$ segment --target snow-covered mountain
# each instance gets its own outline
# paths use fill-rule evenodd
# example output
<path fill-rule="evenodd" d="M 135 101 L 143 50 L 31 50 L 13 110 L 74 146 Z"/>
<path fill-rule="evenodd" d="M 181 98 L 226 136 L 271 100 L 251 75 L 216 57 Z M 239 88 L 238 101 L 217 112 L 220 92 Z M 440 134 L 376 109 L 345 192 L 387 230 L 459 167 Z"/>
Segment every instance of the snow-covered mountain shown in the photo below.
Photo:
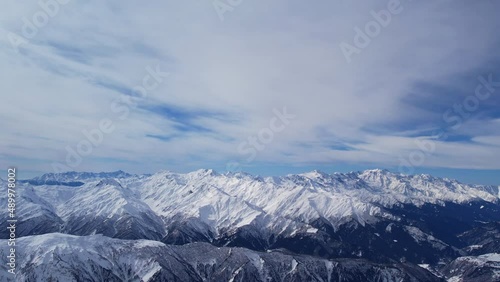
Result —
<path fill-rule="evenodd" d="M 113 172 L 102 172 L 98 173 L 88 172 L 78 172 L 54 173 L 48 173 L 41 176 L 26 180 L 19 181 L 23 183 L 28 183 L 35 186 L 47 184 L 48 185 L 78 186 L 82 185 L 86 182 L 93 180 L 112 178 L 116 178 L 120 179 L 132 177 L 133 175 L 127 173 L 120 170 Z"/>
<path fill-rule="evenodd" d="M 181 246 L 167 245 L 157 241 L 112 239 L 101 235 L 77 236 L 58 233 L 52 233 L 41 235 L 24 237 L 17 240 L 16 246 L 17 264 L 15 275 L 9 274 L 7 264 L 1 264 L 0 281 L 94 281 L 258 281 L 417 281 L 443 281 L 446 276 L 448 281 L 498 281 L 500 277 L 500 254 L 494 253 L 477 256 L 460 257 L 446 265 L 439 265 L 437 269 L 427 264 L 416 265 L 404 262 L 376 263 L 361 259 L 333 259 L 329 260 L 290 253 L 283 250 L 276 250 L 265 252 L 257 252 L 242 248 L 215 247 L 207 243 L 192 243 Z M 9 253 L 2 247 L 0 255 L 5 258 Z M 7 240 L 0 240 L 0 243 L 7 244 Z"/>
<path fill-rule="evenodd" d="M 162 220 L 158 215 L 153 212 L 147 204 L 139 200 L 131 189 L 124 187 L 114 179 L 102 179 L 96 185 L 94 181 L 91 185 L 84 185 L 69 199 L 63 203 L 57 206 L 57 213 L 64 223 L 64 229 L 67 233 L 74 234 L 101 234 L 111 237 L 117 237 L 127 239 L 145 239 L 160 240 L 164 234 L 164 225 Z"/>
<path fill-rule="evenodd" d="M 18 240 L 17 253 L 19 258 L 16 281 L 191 281 L 263 281 L 418 281 L 441 281 L 426 270 L 413 265 L 401 263 L 379 264 L 361 260 L 326 260 L 308 256 L 287 254 L 281 251 L 263 253 L 241 248 L 217 248 L 207 243 L 197 243 L 181 246 L 170 246 L 156 241 L 140 240 L 118 240 L 96 235 L 92 236 L 76 236 L 55 233 L 42 235 L 25 237 Z M 12 281 L 13 275 L 7 272 L 6 265 L 1 264 L 0 281 Z M 3 258 L 8 255 L 2 247 L 0 254 Z M 6 244 L 6 240 L 0 240 L 1 244 Z"/>
<path fill-rule="evenodd" d="M 500 253 L 492 253 L 473 257 L 475 256 L 460 257 L 455 260 L 443 268 L 441 271 L 446 277 L 449 277 L 448 281 L 462 281 L 469 282 L 477 281 L 475 282 L 492 281 L 500 281 Z"/>
<path fill-rule="evenodd" d="M 186 244 L 194 242 L 206 242 L 216 246 L 244 247 L 258 251 L 285 249 L 294 253 L 310 255 L 326 259 L 339 258 L 362 258 L 381 263 L 393 261 L 406 261 L 417 264 L 448 263 L 461 256 L 500 252 L 498 243 L 490 235 L 499 235 L 500 203 L 498 186 L 470 185 L 427 175 L 405 175 L 392 173 L 386 170 L 370 170 L 359 172 L 326 174 L 318 171 L 280 177 L 261 177 L 243 173 L 231 173 L 219 174 L 212 170 L 200 170 L 184 174 L 165 171 L 150 175 L 132 175 L 121 171 L 110 173 L 84 173 L 74 172 L 45 175 L 18 183 L 17 193 L 18 237 L 58 232 L 83 236 L 98 234 L 121 239 L 148 239 L 170 244 Z M 0 195 L 0 205 L 7 205 L 5 195 Z M 0 238 L 7 238 L 7 231 L 1 229 Z"/>

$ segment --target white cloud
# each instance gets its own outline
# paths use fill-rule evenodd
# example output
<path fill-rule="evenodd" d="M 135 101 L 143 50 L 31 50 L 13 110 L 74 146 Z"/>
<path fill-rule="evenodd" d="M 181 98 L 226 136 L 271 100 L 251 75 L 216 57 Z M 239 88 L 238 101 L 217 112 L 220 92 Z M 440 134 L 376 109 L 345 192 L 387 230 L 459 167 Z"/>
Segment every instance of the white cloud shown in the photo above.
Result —
<path fill-rule="evenodd" d="M 175 169 L 186 159 L 181 169 L 226 162 L 238 157 L 237 145 L 269 124 L 273 109 L 285 106 L 297 117 L 286 130 L 277 134 L 272 144 L 258 155 L 257 161 L 286 164 L 340 162 L 372 163 L 377 166 L 398 165 L 398 156 L 415 150 L 413 139 L 404 133 L 415 129 L 413 122 L 426 119 L 439 127 L 442 113 L 408 104 L 405 99 L 415 94 L 415 86 L 422 83 L 455 90 L 441 95 L 455 95 L 458 102 L 462 101 L 459 91 L 472 93 L 473 89 L 461 89 L 456 77 L 466 75 L 472 79 L 491 68 L 490 63 L 498 60 L 499 37 L 495 35 L 500 25 L 496 15 L 499 5 L 495 2 L 401 2 L 405 9 L 348 65 L 339 47 L 341 41 L 353 41 L 355 26 L 363 26 L 372 19 L 370 11 L 383 9 L 387 2 L 363 4 L 344 1 L 333 4 L 324 0 L 314 4 L 301 1 L 246 1 L 221 22 L 209 1 L 149 2 L 122 1 L 118 4 L 102 1 L 71 1 L 23 47 L 24 52 L 14 53 L 6 36 L 7 32 L 21 33 L 23 16 L 30 18 L 39 8 L 36 3 L 28 5 L 10 1 L 0 13 L 4 29 L 0 49 L 3 67 L 0 71 L 0 90 L 6 109 L 1 112 L 3 133 L 1 159 L 6 163 L 12 155 L 25 158 L 19 164 L 38 171 L 49 170 L 51 161 L 64 161 L 66 145 L 74 146 L 83 138 L 81 130 L 95 128 L 101 118 L 116 119 L 116 114 L 110 112 L 110 103 L 123 94 L 91 83 L 85 77 L 131 88 L 141 83 L 146 67 L 159 65 L 172 75 L 141 102 L 147 104 L 162 103 L 193 111 L 200 110 L 224 113 L 224 118 L 199 117 L 194 120 L 198 125 L 210 128 L 215 133 L 177 132 L 174 122 L 138 108 L 132 108 L 128 120 L 116 122 L 117 129 L 86 158 L 79 169 L 100 170 L 121 166 L 132 171 Z M 478 132 L 477 143 L 441 142 L 434 155 L 428 157 L 425 166 L 499 169 L 498 153 L 492 152 L 482 133 Z M 466 124 L 458 132 L 475 132 L 492 125 L 484 123 L 468 131 Z M 78 62 L 71 52 L 61 55 L 67 48 L 86 57 L 85 63 Z M 147 136 L 148 135 L 177 136 L 167 143 Z M 336 151 L 331 145 L 338 142 L 354 149 Z M 375 127 L 385 129 L 382 134 L 370 129 Z M 427 97 L 427 103 L 433 104 L 433 97 Z M 43 164 L 29 159 L 47 160 Z M 119 163 L 122 158 L 130 163 Z"/>

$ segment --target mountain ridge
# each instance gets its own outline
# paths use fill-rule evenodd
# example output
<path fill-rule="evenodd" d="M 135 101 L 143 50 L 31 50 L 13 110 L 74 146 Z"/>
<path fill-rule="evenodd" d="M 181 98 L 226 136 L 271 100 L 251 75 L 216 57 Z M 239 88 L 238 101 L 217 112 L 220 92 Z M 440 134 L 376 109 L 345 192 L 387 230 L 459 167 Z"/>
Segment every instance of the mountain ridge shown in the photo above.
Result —
<path fill-rule="evenodd" d="M 405 175 L 379 169 L 357 172 L 328 174 L 318 171 L 274 177 L 264 177 L 238 172 L 220 174 L 212 170 L 202 169 L 187 173 L 163 171 L 150 175 L 134 175 L 120 171 L 108 173 L 82 173 L 52 174 L 29 181 L 19 182 L 16 189 L 17 237 L 21 238 L 58 233 L 79 236 L 103 235 L 107 238 L 126 240 L 151 240 L 169 245 L 182 245 L 205 242 L 214 248 L 239 247 L 259 252 L 281 250 L 297 255 L 306 255 L 321 259 L 364 259 L 377 263 L 405 262 L 426 265 L 436 269 L 441 265 L 448 265 L 447 276 L 467 261 L 459 260 L 452 265 L 448 264 L 461 257 L 500 252 L 499 246 L 493 238 L 500 238 L 500 205 L 497 186 L 469 185 L 453 180 L 424 175 Z M 7 197 L 0 194 L 0 205 L 7 205 Z M 0 230 L 0 238 L 8 238 L 8 232 Z M 470 272 L 474 272 L 474 265 L 466 265 Z M 75 181 L 82 183 L 77 186 L 67 185 Z M 489 275 L 496 275 L 494 270 L 488 270 Z M 5 215 L 0 215 L 0 220 L 6 220 Z"/>

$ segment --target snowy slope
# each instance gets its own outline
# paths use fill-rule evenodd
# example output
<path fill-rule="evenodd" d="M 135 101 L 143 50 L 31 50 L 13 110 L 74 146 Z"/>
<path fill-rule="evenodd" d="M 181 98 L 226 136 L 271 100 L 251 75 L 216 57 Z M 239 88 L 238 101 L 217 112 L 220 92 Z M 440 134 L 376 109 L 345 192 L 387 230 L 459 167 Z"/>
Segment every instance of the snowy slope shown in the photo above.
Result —
<path fill-rule="evenodd" d="M 117 181 L 113 179 L 103 179 L 96 183 L 92 182 L 83 186 L 67 201 L 58 206 L 58 213 L 61 219 L 66 223 L 62 229 L 71 234 L 87 235 L 92 234 L 103 234 L 110 237 L 117 237 L 127 239 L 137 239 L 141 238 L 146 239 L 160 240 L 164 234 L 164 225 L 163 220 L 152 211 L 148 205 L 138 200 L 135 194 L 128 188 L 124 187 Z"/>
<path fill-rule="evenodd" d="M 218 174 L 210 170 L 200 170 L 186 174 L 179 174 L 167 172 L 158 173 L 132 185 L 144 201 L 159 215 L 168 219 L 183 218 L 195 218 L 212 228 L 215 233 L 222 229 L 234 229 L 256 221 L 262 226 L 279 233 L 293 232 L 300 228 L 307 228 L 308 224 L 319 218 L 324 218 L 335 227 L 353 219 L 362 225 L 376 221 L 380 218 L 397 219 L 397 217 L 384 211 L 380 206 L 389 207 L 394 205 L 410 203 L 419 206 L 425 203 L 441 204 L 445 202 L 465 203 L 479 199 L 490 202 L 497 202 L 498 187 L 464 185 L 455 181 L 435 178 L 424 175 L 418 176 L 406 176 L 394 174 L 387 171 L 375 170 L 356 173 L 330 175 L 318 172 L 274 178 L 262 178 L 244 174 Z"/>
<path fill-rule="evenodd" d="M 460 257 L 444 267 L 441 271 L 448 277 L 448 281 L 457 282 L 471 282 L 475 281 L 479 282 L 488 281 L 500 281 L 500 254 L 496 253 L 491 253 L 473 257 L 474 256 Z"/>
<path fill-rule="evenodd" d="M 156 241 L 111 239 L 103 236 L 74 236 L 55 233 L 21 238 L 16 243 L 18 257 L 15 281 L 184 281 L 188 282 L 195 281 L 328 281 L 441 281 L 429 272 L 415 265 L 398 263 L 378 264 L 362 260 L 326 260 L 300 255 L 288 255 L 278 251 L 266 253 L 260 253 L 241 248 L 218 248 L 208 244 L 196 243 L 183 246 L 168 246 Z M 6 270 L 6 264 L 1 264 L 0 281 L 7 281 L 13 278 Z M 0 254 L 3 258 L 8 255 L 3 247 Z M 0 240 L 0 244 L 6 244 L 6 240 Z"/>
<path fill-rule="evenodd" d="M 500 209 L 497 186 L 466 185 L 453 180 L 437 178 L 426 175 L 406 176 L 383 170 L 328 174 L 317 171 L 302 174 L 265 178 L 242 173 L 219 174 L 211 170 L 199 170 L 190 173 L 182 174 L 165 171 L 150 175 L 131 175 L 123 172 L 105 173 L 69 173 L 45 175 L 18 185 L 18 200 L 19 236 L 59 232 L 77 235 L 103 234 L 109 237 L 128 239 L 151 239 L 168 243 L 181 244 L 198 241 L 210 242 L 216 245 L 242 246 L 258 250 L 283 247 L 300 253 L 325 253 L 330 257 L 361 257 L 376 258 L 383 254 L 395 259 L 408 258 L 419 263 L 437 259 L 440 254 L 452 258 L 469 253 L 459 249 L 474 244 L 468 240 L 457 239 L 457 235 L 476 228 L 480 234 L 487 232 L 479 228 L 483 221 L 500 221 Z M 496 244 L 488 244 L 488 252 L 496 252 Z M 6 195 L 0 195 L 0 205 L 6 206 Z M 67 186 L 72 181 L 82 182 L 80 186 Z M 1 230 L 0 238 L 6 238 L 7 230 Z"/>

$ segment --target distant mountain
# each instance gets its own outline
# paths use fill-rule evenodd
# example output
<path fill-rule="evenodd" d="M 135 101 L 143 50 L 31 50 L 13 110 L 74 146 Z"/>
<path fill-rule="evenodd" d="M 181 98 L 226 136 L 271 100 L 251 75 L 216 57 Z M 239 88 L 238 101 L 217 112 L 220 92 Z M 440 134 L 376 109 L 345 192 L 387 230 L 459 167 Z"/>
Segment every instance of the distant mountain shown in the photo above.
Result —
<path fill-rule="evenodd" d="M 74 172 L 76 171 L 61 173 L 48 173 L 41 176 L 37 177 L 27 180 L 20 180 L 21 183 L 28 183 L 35 186 L 44 185 L 52 185 L 75 186 L 81 186 L 86 182 L 91 180 L 111 178 L 123 178 L 132 177 L 133 175 L 127 173 L 120 170 L 113 172 L 102 172 L 98 173 L 86 172 Z"/>
<path fill-rule="evenodd" d="M 121 239 L 148 239 L 176 245 L 205 242 L 217 247 L 240 247 L 263 252 L 280 249 L 289 252 L 324 259 L 365 259 L 375 263 L 387 264 L 397 262 L 437 266 L 447 265 L 460 257 L 500 252 L 496 237 L 500 236 L 500 209 L 499 186 L 471 185 L 427 175 L 404 175 L 376 169 L 359 172 L 328 174 L 320 171 L 276 177 L 261 177 L 243 173 L 231 173 L 219 174 L 212 170 L 200 170 L 184 174 L 169 172 L 160 172 L 153 175 L 133 175 L 120 171 L 109 173 L 77 173 L 49 174 L 20 183 L 17 191 L 18 237 L 58 232 L 82 236 L 98 234 Z M 7 195 L 0 195 L 0 205 L 7 206 Z M 8 238 L 7 230 L 0 230 L 0 238 Z M 67 185 L 78 181 L 80 185 Z M 4 213 L 0 219 L 6 220 Z"/>

